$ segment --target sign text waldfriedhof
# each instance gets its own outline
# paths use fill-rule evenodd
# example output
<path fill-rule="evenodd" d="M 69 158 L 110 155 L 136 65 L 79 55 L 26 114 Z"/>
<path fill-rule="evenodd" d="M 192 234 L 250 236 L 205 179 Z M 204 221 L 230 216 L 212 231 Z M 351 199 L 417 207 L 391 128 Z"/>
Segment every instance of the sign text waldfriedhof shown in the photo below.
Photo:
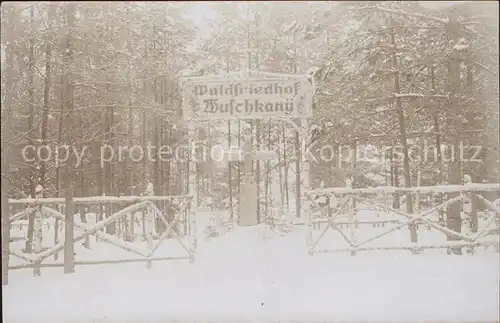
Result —
<path fill-rule="evenodd" d="M 307 117 L 312 115 L 312 87 L 308 80 L 305 78 L 273 79 L 213 80 L 207 79 L 187 79 L 184 84 L 183 93 L 184 108 L 183 115 L 185 120 L 220 119 L 256 119 L 272 117 Z"/>

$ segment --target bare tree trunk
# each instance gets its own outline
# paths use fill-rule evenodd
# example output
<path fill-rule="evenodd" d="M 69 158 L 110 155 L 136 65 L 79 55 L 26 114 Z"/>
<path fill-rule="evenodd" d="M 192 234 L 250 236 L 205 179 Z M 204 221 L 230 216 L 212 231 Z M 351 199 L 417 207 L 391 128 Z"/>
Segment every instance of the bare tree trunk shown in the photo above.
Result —
<path fill-rule="evenodd" d="M 165 181 L 164 170 L 165 166 L 163 160 L 163 156 L 161 160 L 160 158 L 159 147 L 157 147 L 157 157 L 155 157 L 159 159 L 159 181 L 161 184 L 158 191 L 158 195 L 165 196 Z M 164 139 L 165 135 L 165 121 L 163 117 L 160 117 L 159 120 L 160 124 L 159 125 L 160 129 L 159 130 L 159 143 L 162 147 L 165 143 Z M 162 233 L 166 229 L 164 223 L 159 218 L 158 227 Z M 161 210 L 166 210 L 166 201 L 159 201 L 158 203 Z M 164 99 L 164 87 L 162 90 L 162 98 L 161 100 L 163 106 L 165 102 Z M 164 212 L 165 216 L 168 216 L 168 212 Z"/>
<path fill-rule="evenodd" d="M 408 145 L 406 131 L 404 112 L 402 106 L 401 98 L 398 96 L 395 100 L 398 119 L 398 123 L 400 132 L 400 140 L 403 147 L 403 173 L 405 181 L 405 187 L 411 187 L 411 181 Z M 396 46 L 394 29 L 391 30 L 391 41 L 393 49 L 392 54 L 392 61 L 393 69 L 397 71 L 399 67 L 398 61 L 396 55 Z M 413 202 L 411 193 L 406 193 L 406 211 L 409 215 L 413 213 Z M 412 222 L 409 226 L 411 243 L 417 242 L 417 233 L 415 224 Z M 400 93 L 400 87 L 399 74 L 398 72 L 394 72 L 394 85 L 395 93 Z"/>
<path fill-rule="evenodd" d="M 265 190 L 265 212 L 266 216 L 270 216 L 272 212 L 269 212 L 270 208 L 269 204 L 273 202 L 271 201 L 272 197 L 272 192 L 269 192 L 270 172 L 271 162 L 268 160 L 266 163 L 266 169 Z M 268 143 L 268 147 L 267 147 L 270 152 L 271 148 L 271 123 L 269 120 L 268 125 L 268 137 L 267 135 Z"/>
<path fill-rule="evenodd" d="M 127 171 L 128 180 L 127 187 L 128 187 L 127 194 L 131 196 L 135 195 L 133 189 L 135 180 L 134 176 L 136 169 L 135 165 L 133 161 L 129 159 L 125 163 L 125 165 L 128 164 Z M 127 139 L 129 151 L 129 158 L 131 158 L 130 154 L 133 143 L 133 109 L 129 107 L 128 111 L 127 122 Z M 126 232 L 125 239 L 129 241 L 133 241 L 135 236 L 135 232 L 134 228 L 135 224 L 135 212 L 131 212 L 130 216 L 130 220 L 127 219 L 126 224 Z M 129 84 L 129 94 L 132 91 L 130 82 Z M 129 96 L 129 105 L 131 105 L 131 99 Z"/>
<path fill-rule="evenodd" d="M 353 194 L 351 197 L 351 208 L 348 215 L 350 238 L 353 243 L 355 243 L 355 233 L 357 228 L 357 224 L 353 223 L 357 220 L 357 205 L 356 196 Z M 351 187 L 353 189 L 357 188 L 357 181 L 358 177 L 357 172 L 357 146 L 358 144 L 355 138 L 352 143 L 352 150 L 353 154 L 352 163 L 352 170 L 353 174 L 352 178 Z M 355 256 L 356 252 L 351 250 L 351 256 Z M 328 204 L 330 204 L 330 200 L 328 198 Z M 355 119 L 353 123 L 355 123 Z"/>
<path fill-rule="evenodd" d="M 147 140 L 147 130 L 148 116 L 147 111 L 145 108 L 142 115 L 142 146 L 146 148 Z M 147 158 L 143 158 L 142 168 L 143 174 L 143 179 L 149 176 L 148 171 L 147 162 Z"/>
<path fill-rule="evenodd" d="M 64 91 L 62 91 L 60 97 L 61 102 L 63 103 L 59 117 L 58 131 L 57 142 L 58 146 L 62 142 L 63 138 L 64 118 L 65 118 L 64 113 Z M 57 164 L 55 172 L 55 184 L 56 194 L 59 198 L 61 195 L 61 165 Z M 54 228 L 54 244 L 56 245 L 59 241 L 59 219 L 56 218 Z M 61 77 L 61 84 L 65 83 L 64 82 L 64 73 Z M 53 256 L 56 261 L 58 258 L 58 253 Z M 101 176 L 98 178 L 101 179 Z"/>
<path fill-rule="evenodd" d="M 52 66 L 51 62 L 52 56 L 52 37 L 49 36 L 46 43 L 45 60 L 45 68 L 44 91 L 44 100 L 42 117 L 41 132 L 40 136 L 41 138 L 41 145 L 47 145 L 47 135 L 48 121 L 50 109 L 49 103 L 50 97 L 51 80 Z M 46 180 L 47 164 L 42 160 L 40 163 L 40 171 L 39 175 L 40 179 L 40 184 L 43 188 L 47 187 Z M 50 28 L 52 25 L 52 21 L 54 16 L 54 12 L 55 6 L 51 5 L 48 12 L 48 24 Z M 45 198 L 45 188 L 43 191 L 43 195 Z"/>
<path fill-rule="evenodd" d="M 260 160 L 256 160 L 256 166 L 255 173 L 257 192 L 257 223 L 261 223 L 261 165 Z M 261 120 L 256 119 L 255 122 L 255 131 L 257 150 L 260 150 L 261 140 Z M 255 66 L 257 70 L 260 68 L 259 51 L 259 42 L 257 34 L 255 44 L 256 42 L 255 61 Z M 260 16 L 256 11 L 255 16 L 256 30 L 258 32 Z"/>
<path fill-rule="evenodd" d="M 458 58 L 454 57 L 450 57 L 448 62 L 449 82 L 449 92 L 451 93 L 450 104 L 450 110 L 454 114 L 450 116 L 452 125 L 456 134 L 452 137 L 451 141 L 452 147 L 456 149 L 459 146 L 460 142 L 459 134 L 461 126 L 460 116 L 457 115 L 459 110 L 457 97 L 460 85 L 460 62 Z M 447 228 L 456 232 L 461 232 L 461 205 L 458 201 L 448 206 L 446 216 L 446 222 Z M 452 158 L 448 170 L 448 184 L 461 184 L 461 162 L 459 158 Z M 447 28 L 449 39 L 455 42 L 459 39 L 459 24 L 456 16 L 453 12 L 450 18 L 449 16 L 449 20 Z M 458 255 L 462 255 L 462 248 L 449 248 L 450 252 Z M 459 196 L 460 193 L 457 192 L 447 193 L 448 199 L 452 199 Z M 446 240 L 453 241 L 458 239 L 455 235 L 448 235 Z"/>
<path fill-rule="evenodd" d="M 154 194 L 159 196 L 158 192 L 161 188 L 160 165 L 160 161 L 157 154 L 157 150 L 156 150 L 153 158 L 153 178 L 151 179 L 154 185 Z M 159 133 L 160 129 L 159 122 L 159 118 L 155 117 L 154 122 L 153 134 L 154 146 L 159 147 L 160 138 Z M 161 103 L 159 96 L 158 85 L 158 81 L 155 77 L 153 87 L 154 91 L 153 96 L 154 94 L 154 99 L 155 103 Z"/>
<path fill-rule="evenodd" d="M 300 164 L 302 156 L 301 155 L 300 138 L 300 134 L 296 130 L 295 135 L 295 147 L 296 159 L 295 164 L 296 180 L 295 178 L 296 186 L 295 198 L 296 210 L 296 218 L 301 218 L 301 164 Z M 293 73 L 296 74 L 297 72 L 297 64 L 296 60 L 297 58 L 296 37 L 295 32 L 293 33 L 292 44 L 295 62 L 293 64 Z"/>
<path fill-rule="evenodd" d="M 389 154 L 390 164 L 390 186 L 395 186 L 394 169 L 394 160 L 392 151 L 391 150 Z"/>
<path fill-rule="evenodd" d="M 257 223 L 261 223 L 261 207 L 260 203 L 261 203 L 260 195 L 261 191 L 260 182 L 261 182 L 260 177 L 261 165 L 259 160 L 254 161 L 256 165 L 255 174 L 256 178 L 257 198 Z M 257 150 L 261 149 L 260 148 L 261 140 L 260 136 L 261 134 L 261 124 L 260 120 L 256 120 L 255 123 L 255 134 Z"/>
<path fill-rule="evenodd" d="M 85 197 L 85 167 L 86 163 L 82 163 L 81 167 L 80 168 L 80 195 L 81 197 Z M 79 209 L 80 219 L 82 223 L 87 224 L 86 206 L 84 205 L 79 205 Z M 86 236 L 84 243 L 85 248 L 90 248 L 90 236 Z"/>
<path fill-rule="evenodd" d="M 241 161 L 238 161 L 237 164 L 237 175 L 238 201 L 238 213 L 240 212 L 239 210 L 241 203 L 240 197 L 241 195 Z M 238 149 L 242 149 L 241 144 L 241 121 L 239 120 L 237 121 L 238 129 L 238 137 L 237 139 Z"/>
<path fill-rule="evenodd" d="M 34 6 L 31 6 L 30 11 L 30 33 L 28 55 L 28 70 L 27 74 L 28 78 L 28 129 L 28 136 L 27 145 L 32 146 L 34 142 L 33 140 L 35 136 L 34 129 L 35 114 L 34 105 L 35 98 L 34 79 L 35 60 L 34 57 L 34 38 L 33 36 Z M 33 155 L 28 157 L 33 161 L 29 163 L 29 170 L 28 174 L 29 178 L 29 195 L 35 199 L 35 192 L 37 171 L 35 168 L 35 159 Z M 28 216 L 28 231 L 25 249 L 25 253 L 31 253 L 34 234 L 35 216 L 34 212 Z"/>
<path fill-rule="evenodd" d="M 35 90 L 34 77 L 35 69 L 34 46 L 35 46 L 34 42 L 33 31 L 34 33 L 33 25 L 35 8 L 32 5 L 30 8 L 30 34 L 28 56 L 28 96 L 29 100 L 28 105 L 29 114 L 28 121 L 28 144 L 33 146 L 35 135 L 35 129 L 34 125 L 35 119 L 35 111 L 34 107 L 35 101 Z M 31 167 L 29 175 L 30 196 L 35 197 L 36 180 L 37 172 L 35 169 L 35 163 L 31 163 Z"/>
<path fill-rule="evenodd" d="M 287 150 L 286 139 L 286 130 L 284 122 L 282 125 L 283 151 L 283 155 L 284 175 L 284 186 L 286 205 L 286 209 L 288 213 L 290 206 L 289 201 L 289 197 L 288 176 L 288 166 L 287 155 L 286 148 Z"/>
<path fill-rule="evenodd" d="M 162 195 L 161 191 L 162 191 L 161 165 L 158 153 L 158 148 L 161 144 L 161 124 L 160 126 L 161 118 L 156 116 L 154 120 L 154 125 L 153 136 L 155 149 L 153 157 L 153 176 L 152 180 L 154 187 L 154 195 Z M 163 79 L 158 80 L 156 77 L 154 80 L 153 90 L 154 102 L 161 105 L 163 104 L 162 91 L 163 93 Z M 153 220 L 154 225 L 158 234 L 163 233 L 163 223 L 160 219 L 155 217 Z M 157 46 L 155 45 L 153 49 Z"/>
<path fill-rule="evenodd" d="M 434 109 L 433 119 L 435 135 L 436 151 L 436 156 L 438 167 L 438 172 L 437 185 L 443 185 L 443 166 L 441 148 L 441 140 L 439 120 L 439 103 L 435 103 Z M 432 93 L 435 94 L 436 92 L 436 82 L 434 66 L 431 66 L 430 71 L 431 75 L 431 79 Z M 439 221 L 444 225 L 444 211 L 440 208 L 438 212 Z M 443 202 L 442 194 L 438 193 L 437 203 L 440 204 Z"/>
<path fill-rule="evenodd" d="M 280 191 L 280 216 L 282 216 L 284 211 L 284 204 L 285 200 L 284 191 L 284 184 L 282 170 L 282 166 L 284 162 L 284 159 L 282 163 L 281 152 L 281 142 L 280 137 L 281 139 L 280 129 L 278 125 L 277 138 L 277 143 L 278 147 L 277 151 L 278 167 L 278 171 Z"/>
<path fill-rule="evenodd" d="M 134 98 L 134 89 L 132 81 L 132 62 L 129 56 L 127 73 L 128 81 L 128 103 L 129 105 L 127 119 L 127 142 L 129 150 L 129 159 L 125 163 L 127 169 L 128 179 L 128 188 L 127 193 L 131 196 L 135 195 L 134 192 L 135 175 L 136 171 L 135 162 L 131 160 L 132 157 L 130 153 L 134 140 L 133 141 L 134 133 L 133 121 L 134 115 L 133 110 L 130 106 L 132 105 Z M 127 218 L 126 223 L 126 232 L 125 239 L 132 242 L 135 238 L 135 212 L 130 212 L 130 219 Z M 129 32 L 127 39 L 127 47 L 129 54 L 133 53 L 131 41 Z M 130 12 L 130 3 L 126 9 L 128 15 Z"/>
<path fill-rule="evenodd" d="M 172 179 L 171 171 L 172 165 L 170 157 L 167 162 L 166 169 L 166 190 L 165 188 L 166 195 L 171 195 Z M 167 144 L 171 144 L 172 142 L 172 126 L 171 124 L 167 125 L 169 126 L 167 138 Z"/>
<path fill-rule="evenodd" d="M 478 221 L 478 216 L 477 212 L 479 201 L 478 197 L 474 194 L 470 194 L 471 210 L 469 215 L 470 223 L 470 227 L 472 232 L 477 233 L 479 224 Z M 466 61 L 467 75 L 467 89 L 471 96 L 473 91 L 474 79 L 473 75 L 474 69 L 472 62 L 472 58 L 468 57 Z M 471 111 L 467 113 L 467 118 L 469 127 L 475 127 L 475 111 Z M 470 137 L 469 145 L 471 144 L 476 145 L 477 141 L 474 135 L 471 139 Z M 473 182 L 477 182 L 477 176 L 473 175 L 471 171 L 471 179 Z"/>
<path fill-rule="evenodd" d="M 295 132 L 295 147 L 296 159 L 295 164 L 296 180 L 296 190 L 295 195 L 296 209 L 296 216 L 297 218 L 301 218 L 301 177 L 300 170 L 301 172 L 300 162 L 301 158 L 300 145 L 300 136 L 298 132 Z"/>
<path fill-rule="evenodd" d="M 74 230 L 73 224 L 74 220 L 73 199 L 73 180 L 74 170 L 71 168 L 75 166 L 75 161 L 71 153 L 66 164 L 66 178 L 65 191 L 66 205 L 65 228 L 64 270 L 65 273 L 70 273 L 74 272 L 74 244 L 73 240 Z M 71 70 L 73 50 L 72 45 L 72 30 L 74 26 L 75 12 L 75 3 L 68 3 L 66 9 L 68 27 L 68 33 L 66 43 L 66 50 L 64 60 L 65 64 L 64 79 L 63 85 L 65 110 L 67 111 L 67 116 L 66 120 L 68 128 L 73 120 L 72 112 L 74 103 L 73 93 L 72 74 Z M 71 146 L 74 142 L 71 133 L 69 130 L 65 141 Z"/>
<path fill-rule="evenodd" d="M 112 133 L 113 121 L 112 115 L 114 112 L 114 108 L 106 108 L 104 111 L 104 122 L 106 137 L 106 141 L 108 145 L 113 146 L 113 137 Z M 112 165 L 113 161 L 107 161 L 104 165 L 104 182 L 105 192 L 106 196 L 113 196 L 113 185 L 112 181 L 113 176 L 112 171 Z M 106 226 L 106 232 L 109 234 L 115 234 L 115 223 L 111 223 Z M 111 208 L 112 204 L 108 204 L 105 209 L 106 217 L 110 217 L 112 214 Z M 109 94 L 110 88 L 109 81 L 106 85 L 106 90 Z"/>
<path fill-rule="evenodd" d="M 74 240 L 73 242 L 74 234 L 73 230 L 74 222 L 74 215 L 73 192 L 73 184 L 71 180 L 71 176 L 66 176 L 69 178 L 65 192 L 65 221 L 64 260 L 64 273 L 72 273 L 75 271 L 74 266 Z"/>

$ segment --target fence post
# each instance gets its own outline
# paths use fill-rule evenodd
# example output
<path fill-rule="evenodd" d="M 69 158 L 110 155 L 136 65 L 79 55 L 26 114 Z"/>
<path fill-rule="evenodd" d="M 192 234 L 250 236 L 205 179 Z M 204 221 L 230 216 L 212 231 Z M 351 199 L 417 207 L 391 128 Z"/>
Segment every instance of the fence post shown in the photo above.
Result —
<path fill-rule="evenodd" d="M 100 202 L 99 205 L 99 213 L 96 218 L 96 224 L 101 221 L 103 221 L 106 217 L 106 212 L 107 212 L 105 203 Z M 106 233 L 106 227 L 103 227 L 100 231 L 104 233 Z M 96 236 L 96 242 L 99 242 L 100 240 L 97 234 Z M 104 192 L 102 195 L 102 196 L 106 196 Z"/>
<path fill-rule="evenodd" d="M 70 189 L 66 189 L 65 196 L 65 230 L 64 253 L 64 273 L 72 273 L 75 271 L 74 264 L 74 211 L 73 192 L 71 186 Z"/>
<path fill-rule="evenodd" d="M 87 225 L 88 221 L 87 220 L 87 207 L 83 205 L 80 205 L 79 208 L 80 219 L 82 223 L 82 224 Z M 89 235 L 85 237 L 84 246 L 89 249 L 90 249 L 90 235 Z"/>
<path fill-rule="evenodd" d="M 43 221 L 42 206 L 43 205 L 39 204 L 35 206 L 34 219 L 34 230 L 33 245 L 34 243 L 33 249 L 35 254 L 39 254 L 42 250 L 42 229 Z M 41 264 L 41 261 L 34 262 L 33 273 L 34 276 L 40 276 L 41 274 L 40 268 Z M 41 185 L 37 185 L 35 192 L 35 199 L 43 198 L 43 188 Z"/>
<path fill-rule="evenodd" d="M 111 235 L 116 235 L 117 231 L 116 229 L 118 221 L 114 221 L 112 222 L 111 222 L 105 227 L 104 232 Z M 106 210 L 105 217 L 106 219 L 112 216 L 113 213 L 115 208 L 112 202 L 110 202 L 106 204 Z"/>
<path fill-rule="evenodd" d="M 146 228 L 147 244 L 148 250 L 152 250 L 153 246 L 153 242 L 154 220 L 154 210 L 150 207 L 149 206 L 146 210 Z M 149 179 L 148 182 L 144 196 L 153 196 L 154 194 L 154 187 L 151 181 Z M 148 259 L 146 262 L 146 266 L 148 269 L 152 267 L 152 262 Z"/>
<path fill-rule="evenodd" d="M 142 231 L 143 241 L 147 241 L 147 233 L 146 226 L 147 228 L 146 214 L 145 216 L 146 211 L 143 209 L 141 209 L 141 213 Z"/>
<path fill-rule="evenodd" d="M 128 227 L 129 231 L 128 231 L 129 233 L 130 241 L 135 241 L 135 221 L 136 221 L 135 217 L 136 211 L 132 211 L 130 214 L 129 228 Z M 128 220 L 128 215 L 127 218 Z"/>
<path fill-rule="evenodd" d="M 2 189 L 1 192 L 1 211 L 2 225 L 2 285 L 8 285 L 8 267 L 9 263 L 10 243 L 10 205 L 9 207 L 7 192 Z M 5 180 L 9 179 L 2 179 L 2 183 Z"/>
<path fill-rule="evenodd" d="M 54 240 L 53 242 L 54 246 L 58 244 L 59 242 L 59 233 L 60 227 L 59 229 L 60 223 L 59 225 L 60 222 L 58 218 L 55 219 L 54 228 Z M 59 213 L 62 213 L 66 211 L 64 209 L 63 211 L 63 207 L 61 204 L 57 204 L 56 208 Z M 54 254 L 54 260 L 58 260 L 59 254 L 59 252 L 58 252 Z"/>

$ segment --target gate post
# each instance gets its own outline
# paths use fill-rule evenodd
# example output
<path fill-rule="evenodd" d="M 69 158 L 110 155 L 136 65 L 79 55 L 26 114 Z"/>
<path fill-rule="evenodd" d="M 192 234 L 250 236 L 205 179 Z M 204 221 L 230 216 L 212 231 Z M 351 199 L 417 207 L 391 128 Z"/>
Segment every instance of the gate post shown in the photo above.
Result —
<path fill-rule="evenodd" d="M 128 230 L 129 234 L 130 241 L 134 242 L 135 240 L 135 220 L 136 222 L 135 214 L 136 212 L 134 211 L 130 213 L 129 226 Z M 127 219 L 128 221 L 128 216 Z"/>

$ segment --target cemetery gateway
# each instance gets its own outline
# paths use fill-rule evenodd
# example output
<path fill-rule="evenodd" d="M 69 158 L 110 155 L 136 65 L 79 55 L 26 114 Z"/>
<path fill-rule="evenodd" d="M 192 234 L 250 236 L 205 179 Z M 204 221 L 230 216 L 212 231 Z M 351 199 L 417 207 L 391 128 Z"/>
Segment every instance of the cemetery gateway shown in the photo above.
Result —
<path fill-rule="evenodd" d="M 248 71 L 247 75 L 230 74 L 222 76 L 190 77 L 181 78 L 181 84 L 183 100 L 183 118 L 191 124 L 191 132 L 197 120 L 265 119 L 273 118 L 281 118 L 293 123 L 297 131 L 301 131 L 291 118 L 300 119 L 301 128 L 307 128 L 307 118 L 312 115 L 313 86 L 305 75 L 289 75 L 252 71 Z M 253 151 L 252 138 L 247 137 L 243 146 L 240 150 L 244 164 L 240 195 L 239 226 L 250 226 L 258 224 L 257 205 L 257 184 L 252 175 L 252 161 L 257 160 L 264 160 L 270 158 L 267 151 Z M 189 191 L 194 192 L 194 187 Z"/>

